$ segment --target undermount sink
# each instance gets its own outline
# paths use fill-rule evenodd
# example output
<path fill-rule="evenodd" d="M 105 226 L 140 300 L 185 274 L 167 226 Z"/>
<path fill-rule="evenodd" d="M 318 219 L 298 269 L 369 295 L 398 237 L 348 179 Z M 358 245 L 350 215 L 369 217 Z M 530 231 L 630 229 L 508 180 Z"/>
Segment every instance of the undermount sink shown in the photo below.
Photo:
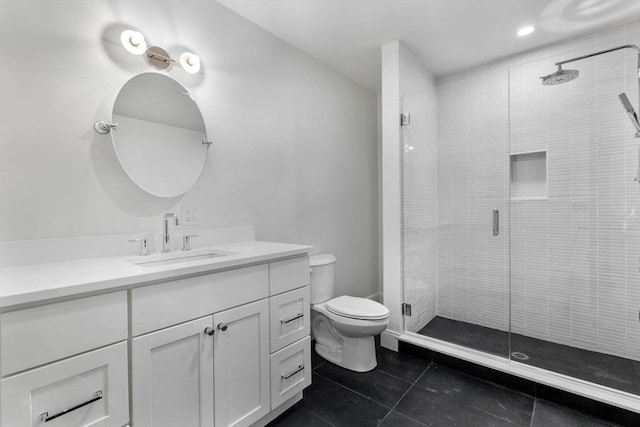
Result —
<path fill-rule="evenodd" d="M 129 262 L 142 267 L 153 267 L 170 265 L 190 262 L 199 261 L 231 255 L 229 252 L 215 251 L 192 251 L 187 252 L 174 252 L 166 254 L 161 254 L 137 257 L 134 259 L 128 259 Z"/>

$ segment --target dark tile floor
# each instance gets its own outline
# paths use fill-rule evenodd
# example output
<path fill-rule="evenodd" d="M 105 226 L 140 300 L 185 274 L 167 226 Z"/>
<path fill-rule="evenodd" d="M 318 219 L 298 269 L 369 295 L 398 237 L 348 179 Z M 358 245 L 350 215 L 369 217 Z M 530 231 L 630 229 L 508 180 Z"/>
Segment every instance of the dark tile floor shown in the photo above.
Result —
<path fill-rule="evenodd" d="M 490 383 L 408 353 L 398 353 L 378 347 L 378 366 L 371 372 L 357 373 L 346 370 L 322 359 L 314 353 L 312 358 L 313 370 L 312 385 L 305 390 L 304 399 L 271 423 L 270 427 L 281 426 L 323 426 L 368 427 L 473 426 L 590 427 L 614 425 L 525 394 Z"/>
<path fill-rule="evenodd" d="M 640 395 L 640 362 L 596 352 L 584 350 L 512 333 L 511 351 L 525 354 L 530 359 L 517 361 L 545 369 L 631 393 Z M 437 317 L 417 333 L 505 357 L 509 357 L 509 333 L 469 323 Z"/>

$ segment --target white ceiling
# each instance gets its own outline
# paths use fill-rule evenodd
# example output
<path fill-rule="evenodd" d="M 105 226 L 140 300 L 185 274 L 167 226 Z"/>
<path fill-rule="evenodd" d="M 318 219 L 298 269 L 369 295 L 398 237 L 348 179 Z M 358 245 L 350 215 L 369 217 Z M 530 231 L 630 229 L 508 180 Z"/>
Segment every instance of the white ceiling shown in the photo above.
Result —
<path fill-rule="evenodd" d="M 623 22 L 640 21 L 640 0 L 218 0 L 225 6 L 362 85 L 376 92 L 380 91 L 380 45 L 396 39 L 403 41 L 436 76 L 443 75 L 506 56 L 538 47 Z M 525 25 L 534 25 L 537 30 L 525 38 L 516 37 L 516 30 Z"/>

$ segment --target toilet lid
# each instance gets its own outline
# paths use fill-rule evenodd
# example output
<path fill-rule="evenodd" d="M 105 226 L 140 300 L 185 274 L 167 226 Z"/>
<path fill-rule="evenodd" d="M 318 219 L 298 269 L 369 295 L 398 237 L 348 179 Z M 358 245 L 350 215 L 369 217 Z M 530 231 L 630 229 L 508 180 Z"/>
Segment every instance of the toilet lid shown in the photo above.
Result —
<path fill-rule="evenodd" d="M 389 314 L 389 310 L 383 305 L 367 298 L 361 298 L 349 296 L 342 296 L 329 300 L 326 304 L 326 308 L 331 312 L 338 315 L 351 318 L 360 319 L 370 319 L 374 320 L 387 318 Z"/>
<path fill-rule="evenodd" d="M 315 267 L 330 264 L 336 262 L 336 258 L 334 255 L 330 254 L 316 254 L 310 256 L 310 265 L 311 267 Z"/>

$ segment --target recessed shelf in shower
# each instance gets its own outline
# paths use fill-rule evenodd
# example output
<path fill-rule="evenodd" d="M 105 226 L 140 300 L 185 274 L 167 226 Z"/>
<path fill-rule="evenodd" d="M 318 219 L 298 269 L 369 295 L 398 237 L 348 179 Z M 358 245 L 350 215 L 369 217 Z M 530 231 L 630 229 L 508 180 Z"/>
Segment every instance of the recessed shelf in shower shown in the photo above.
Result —
<path fill-rule="evenodd" d="M 511 188 L 510 195 L 511 199 L 527 199 L 531 200 L 535 199 L 542 200 L 547 199 L 548 195 L 547 186 L 547 154 L 546 150 L 532 152 L 514 153 L 510 155 L 510 180 Z"/>

